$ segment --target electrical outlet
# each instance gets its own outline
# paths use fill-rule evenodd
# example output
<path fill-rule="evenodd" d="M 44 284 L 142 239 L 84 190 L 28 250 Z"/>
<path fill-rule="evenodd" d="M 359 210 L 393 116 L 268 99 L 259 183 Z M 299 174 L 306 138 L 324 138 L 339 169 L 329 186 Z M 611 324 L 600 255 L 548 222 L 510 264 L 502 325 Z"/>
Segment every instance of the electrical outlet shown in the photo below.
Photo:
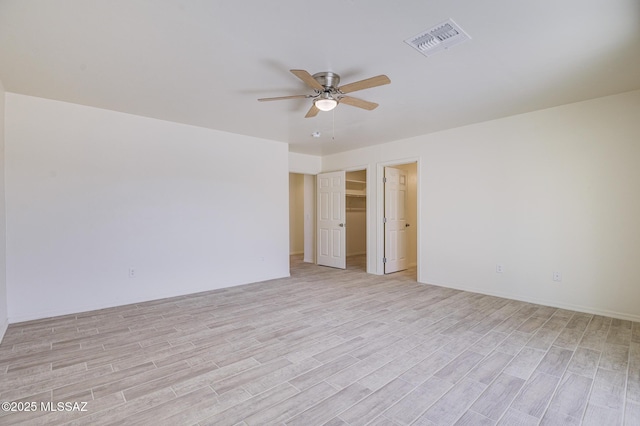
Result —
<path fill-rule="evenodd" d="M 129 278 L 135 278 L 136 276 L 136 272 L 135 268 L 131 267 L 130 266 L 128 273 Z"/>
<path fill-rule="evenodd" d="M 504 266 L 501 264 L 497 264 L 496 267 L 496 273 L 503 273 L 504 271 Z"/>
<path fill-rule="evenodd" d="M 553 272 L 553 281 L 560 282 L 562 281 L 562 273 L 560 272 Z"/>

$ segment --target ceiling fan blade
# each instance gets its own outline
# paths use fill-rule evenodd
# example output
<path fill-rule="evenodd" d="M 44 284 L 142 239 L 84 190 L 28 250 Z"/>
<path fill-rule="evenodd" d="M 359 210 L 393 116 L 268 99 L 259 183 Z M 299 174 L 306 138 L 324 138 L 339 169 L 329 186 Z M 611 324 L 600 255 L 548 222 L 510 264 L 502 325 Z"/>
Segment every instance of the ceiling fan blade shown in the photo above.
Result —
<path fill-rule="evenodd" d="M 275 97 L 265 98 L 261 98 L 257 100 L 261 102 L 267 101 L 271 101 L 282 100 L 290 99 L 307 98 L 312 97 L 312 95 L 311 95 L 293 95 L 289 96 Z"/>
<path fill-rule="evenodd" d="M 367 101 L 352 97 L 348 96 L 342 96 L 339 101 L 341 103 L 360 108 L 368 110 L 372 110 L 378 107 L 379 104 Z"/>
<path fill-rule="evenodd" d="M 311 74 L 310 74 L 305 70 L 290 70 L 291 74 L 292 73 L 310 87 L 321 92 L 325 90 L 323 86 L 314 79 Z"/>
<path fill-rule="evenodd" d="M 320 110 L 314 105 L 313 103 L 311 107 L 305 116 L 305 118 L 309 118 L 314 117 L 318 114 Z"/>
<path fill-rule="evenodd" d="M 362 80 L 339 87 L 338 90 L 343 93 L 348 93 L 356 91 L 388 84 L 392 81 L 385 75 L 380 75 Z"/>

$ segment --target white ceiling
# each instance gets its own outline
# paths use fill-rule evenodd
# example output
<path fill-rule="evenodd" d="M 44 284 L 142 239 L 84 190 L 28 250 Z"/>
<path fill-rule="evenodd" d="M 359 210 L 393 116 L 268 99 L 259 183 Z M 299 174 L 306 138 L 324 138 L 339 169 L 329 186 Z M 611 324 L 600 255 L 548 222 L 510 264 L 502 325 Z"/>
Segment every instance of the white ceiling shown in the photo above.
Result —
<path fill-rule="evenodd" d="M 86 105 L 286 142 L 291 151 L 319 155 L 328 154 L 640 88 L 640 2 L 636 0 L 483 0 L 326 0 L 322 1 L 282 0 L 177 1 L 157 0 L 0 0 L 0 77 L 7 91 Z M 256 98 L 309 93 L 305 85 L 287 70 L 337 71 L 343 84 L 386 73 L 393 83 L 351 94 L 381 104 L 374 112 L 343 105 L 313 118 L 303 118 L 311 103 L 309 99 L 259 103 Z M 427 59 L 402 41 L 452 17 L 473 39 Z M 321 138 L 310 136 L 320 130 Z"/>

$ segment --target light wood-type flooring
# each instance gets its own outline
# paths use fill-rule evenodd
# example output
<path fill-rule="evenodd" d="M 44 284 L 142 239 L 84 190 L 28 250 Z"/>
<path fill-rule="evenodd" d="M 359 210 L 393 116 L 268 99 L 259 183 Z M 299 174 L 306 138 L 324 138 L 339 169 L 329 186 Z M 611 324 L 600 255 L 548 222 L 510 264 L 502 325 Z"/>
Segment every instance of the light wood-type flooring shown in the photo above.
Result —
<path fill-rule="evenodd" d="M 640 425 L 640 324 L 626 321 L 416 283 L 414 270 L 385 276 L 366 275 L 360 261 L 345 271 L 305 264 L 292 258 L 292 277 L 198 294 L 11 325 L 0 347 L 0 401 L 36 402 L 37 412 L 0 412 L 0 424 L 52 425 L 56 424 L 101 425 L 105 424 L 202 425 L 494 425 Z M 85 412 L 41 411 L 40 402 L 87 402 Z"/>

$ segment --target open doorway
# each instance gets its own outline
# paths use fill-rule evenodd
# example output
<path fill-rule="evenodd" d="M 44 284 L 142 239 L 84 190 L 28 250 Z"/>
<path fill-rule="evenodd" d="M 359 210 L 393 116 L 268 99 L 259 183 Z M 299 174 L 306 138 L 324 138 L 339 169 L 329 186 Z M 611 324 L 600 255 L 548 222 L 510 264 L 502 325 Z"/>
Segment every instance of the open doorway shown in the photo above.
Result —
<path fill-rule="evenodd" d="M 290 256 L 298 258 L 299 262 L 311 263 L 315 263 L 315 176 L 306 174 L 289 173 L 289 238 Z"/>
<path fill-rule="evenodd" d="M 418 233 L 417 184 L 417 162 L 382 166 L 383 180 L 382 227 L 383 243 L 382 247 L 383 257 L 383 270 L 384 274 L 396 273 L 401 272 L 417 279 L 417 237 Z"/>
<path fill-rule="evenodd" d="M 347 171 L 345 177 L 346 193 L 345 191 L 346 225 L 346 265 L 347 269 L 361 270 L 366 272 L 367 268 L 367 175 L 366 170 L 357 170 L 355 171 Z"/>
<path fill-rule="evenodd" d="M 295 173 L 289 173 L 289 252 L 290 256 L 298 256 L 302 257 L 304 254 L 304 175 Z"/>
<path fill-rule="evenodd" d="M 367 170 L 337 171 L 321 173 L 316 176 L 317 210 L 317 254 L 316 259 L 318 265 L 344 269 L 358 269 L 367 272 L 367 204 Z"/>

